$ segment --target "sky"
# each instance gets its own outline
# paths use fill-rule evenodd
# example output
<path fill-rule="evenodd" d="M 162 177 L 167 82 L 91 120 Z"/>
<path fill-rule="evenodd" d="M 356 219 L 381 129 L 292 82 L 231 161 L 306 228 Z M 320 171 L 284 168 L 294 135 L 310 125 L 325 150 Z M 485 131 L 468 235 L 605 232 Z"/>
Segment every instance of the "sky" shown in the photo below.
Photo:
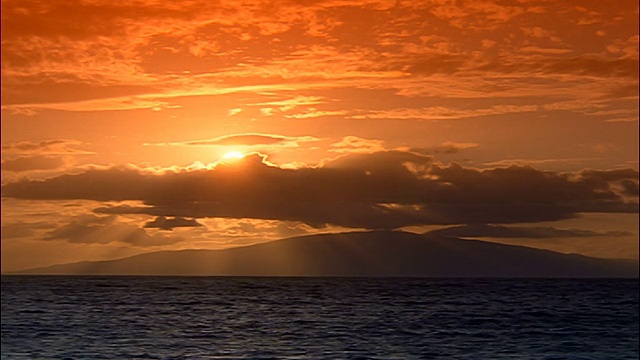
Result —
<path fill-rule="evenodd" d="M 102 0 L 2 0 L 2 272 L 68 262 L 112 259 L 152 251 L 188 249 L 220 249 L 315 233 L 391 229 L 469 238 L 609 258 L 638 258 L 638 5 L 636 1 L 570 1 L 516 0 L 511 1 L 381 0 L 276 1 L 136 0 L 117 2 Z"/>

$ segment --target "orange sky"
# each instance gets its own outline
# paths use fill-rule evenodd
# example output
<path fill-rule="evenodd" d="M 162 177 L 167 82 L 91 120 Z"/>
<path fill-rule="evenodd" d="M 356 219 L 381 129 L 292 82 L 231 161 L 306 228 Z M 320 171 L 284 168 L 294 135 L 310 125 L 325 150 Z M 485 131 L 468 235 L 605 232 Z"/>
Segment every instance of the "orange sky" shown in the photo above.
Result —
<path fill-rule="evenodd" d="M 464 1 L 206 1 L 2 0 L 2 271 L 73 261 L 107 259 L 149 251 L 192 248 L 220 248 L 318 232 L 392 228 L 490 240 L 605 257 L 638 258 L 638 5 L 631 1 Z M 242 159 L 222 159 L 230 150 L 248 154 Z"/>

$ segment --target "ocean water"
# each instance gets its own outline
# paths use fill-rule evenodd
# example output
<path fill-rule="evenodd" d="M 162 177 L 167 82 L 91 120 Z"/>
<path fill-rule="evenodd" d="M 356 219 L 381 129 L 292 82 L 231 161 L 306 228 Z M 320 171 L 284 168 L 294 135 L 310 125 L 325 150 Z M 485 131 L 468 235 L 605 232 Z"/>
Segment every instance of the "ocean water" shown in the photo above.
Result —
<path fill-rule="evenodd" d="M 639 359 L 639 309 L 638 280 L 598 279 L 407 279 L 385 278 L 125 277 L 1 276 L 1 359 Z"/>

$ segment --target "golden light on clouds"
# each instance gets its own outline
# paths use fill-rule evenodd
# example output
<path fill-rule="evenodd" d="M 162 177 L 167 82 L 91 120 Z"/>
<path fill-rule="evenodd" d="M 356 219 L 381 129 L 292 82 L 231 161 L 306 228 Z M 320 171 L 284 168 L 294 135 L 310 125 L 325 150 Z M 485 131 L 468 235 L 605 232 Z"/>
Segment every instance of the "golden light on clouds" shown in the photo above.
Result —
<path fill-rule="evenodd" d="M 2 179 L 3 269 L 19 268 L 39 244 L 49 247 L 60 244 L 84 260 L 91 245 L 127 254 L 146 251 L 152 243 L 163 249 L 241 245 L 261 239 L 343 230 L 454 227 L 496 240 L 501 227 L 551 222 L 560 230 L 569 220 L 576 229 L 593 221 L 593 214 L 606 214 L 593 232 L 546 232 L 554 237 L 527 244 L 592 254 L 596 248 L 602 256 L 637 256 L 638 192 L 638 6 L 633 2 L 519 0 L 515 1 L 314 1 L 138 1 L 134 2 L 7 0 L 2 2 Z M 606 242 L 616 228 L 615 250 L 592 242 Z M 216 165 L 233 161 L 233 168 Z M 243 193 L 233 187 L 241 180 Z M 40 264 L 56 261 L 38 257 Z"/>
<path fill-rule="evenodd" d="M 229 151 L 223 155 L 223 159 L 230 160 L 237 160 L 242 159 L 245 155 L 242 153 L 238 151 Z"/>

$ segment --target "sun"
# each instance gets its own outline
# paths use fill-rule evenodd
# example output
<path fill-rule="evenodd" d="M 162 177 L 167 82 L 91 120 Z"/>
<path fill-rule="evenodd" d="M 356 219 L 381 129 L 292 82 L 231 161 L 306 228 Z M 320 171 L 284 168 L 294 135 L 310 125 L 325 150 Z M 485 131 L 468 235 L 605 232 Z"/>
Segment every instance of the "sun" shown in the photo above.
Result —
<path fill-rule="evenodd" d="M 223 159 L 228 160 L 233 160 L 240 159 L 244 158 L 245 155 L 242 153 L 238 151 L 230 151 L 223 155 Z"/>

